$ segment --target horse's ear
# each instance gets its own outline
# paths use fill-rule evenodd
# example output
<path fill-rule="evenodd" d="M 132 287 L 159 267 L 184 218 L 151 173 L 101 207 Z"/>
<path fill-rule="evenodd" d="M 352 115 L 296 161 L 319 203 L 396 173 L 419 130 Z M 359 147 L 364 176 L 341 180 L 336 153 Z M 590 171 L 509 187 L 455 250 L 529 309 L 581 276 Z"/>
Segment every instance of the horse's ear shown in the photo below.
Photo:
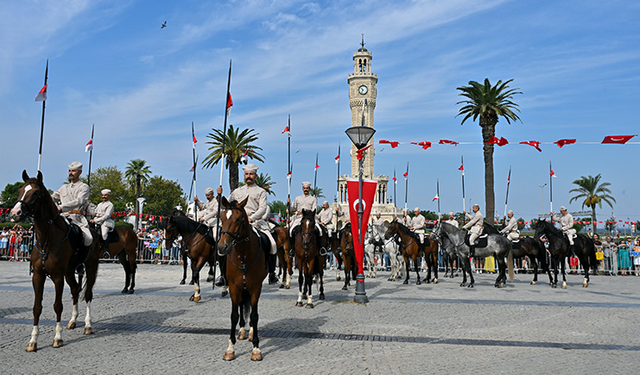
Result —
<path fill-rule="evenodd" d="M 227 199 L 225 198 L 227 197 L 221 196 L 220 201 L 221 206 L 226 208 L 227 207 L 229 206 L 229 203 Z"/>
<path fill-rule="evenodd" d="M 249 199 L 248 195 L 244 200 L 239 203 L 239 207 L 244 208 L 248 201 L 248 197 Z"/>
<path fill-rule="evenodd" d="M 26 181 L 30 178 L 29 177 L 27 173 L 26 170 L 23 170 L 22 177 L 24 182 L 28 182 Z"/>
<path fill-rule="evenodd" d="M 40 171 L 38 171 L 37 175 L 37 179 L 40 184 L 42 184 L 43 180 L 42 172 Z"/>

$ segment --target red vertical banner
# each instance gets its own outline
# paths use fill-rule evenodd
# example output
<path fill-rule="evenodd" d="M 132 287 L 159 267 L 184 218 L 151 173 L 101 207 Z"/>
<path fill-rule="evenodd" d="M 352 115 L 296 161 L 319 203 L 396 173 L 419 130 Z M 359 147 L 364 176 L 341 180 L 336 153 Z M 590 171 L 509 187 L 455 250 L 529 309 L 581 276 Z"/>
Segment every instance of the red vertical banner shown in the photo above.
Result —
<path fill-rule="evenodd" d="M 356 179 L 347 179 L 347 190 L 349 201 L 349 209 L 352 232 L 354 240 L 354 248 L 356 260 L 358 267 L 358 273 L 362 275 L 363 271 L 364 245 L 364 235 L 371 211 L 377 186 L 377 182 L 373 180 L 363 180 L 363 212 L 362 223 L 364 227 L 362 231 L 358 231 L 358 210 L 360 201 L 359 196 L 359 181 Z M 361 232 L 361 236 L 357 235 Z"/>

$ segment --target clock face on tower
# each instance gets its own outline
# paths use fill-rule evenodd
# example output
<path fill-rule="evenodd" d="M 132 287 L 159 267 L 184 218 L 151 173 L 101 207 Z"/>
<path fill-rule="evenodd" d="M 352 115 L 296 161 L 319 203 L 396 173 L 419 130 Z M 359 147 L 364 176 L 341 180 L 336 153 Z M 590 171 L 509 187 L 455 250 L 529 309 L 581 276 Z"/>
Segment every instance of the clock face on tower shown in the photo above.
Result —
<path fill-rule="evenodd" d="M 358 92 L 362 95 L 363 95 L 367 94 L 368 90 L 367 86 L 363 85 L 362 85 L 358 88 Z"/>

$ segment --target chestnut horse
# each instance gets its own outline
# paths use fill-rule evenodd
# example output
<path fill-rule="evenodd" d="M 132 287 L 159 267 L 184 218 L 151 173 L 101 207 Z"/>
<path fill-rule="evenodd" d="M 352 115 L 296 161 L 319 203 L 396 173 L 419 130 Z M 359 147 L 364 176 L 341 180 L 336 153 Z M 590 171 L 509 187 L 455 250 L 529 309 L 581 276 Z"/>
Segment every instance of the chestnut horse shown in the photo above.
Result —
<path fill-rule="evenodd" d="M 126 294 L 133 294 L 135 286 L 135 276 L 137 267 L 136 262 L 137 243 L 138 239 L 136 233 L 129 226 L 123 225 L 114 227 L 113 232 L 117 233 L 118 238 L 117 242 L 109 242 L 108 244 L 106 253 L 111 257 L 117 256 L 125 271 L 125 286 L 121 293 Z M 109 237 L 113 236 L 110 232 Z"/>
<path fill-rule="evenodd" d="M 250 328 L 248 338 L 254 344 L 250 360 L 262 360 L 262 355 L 259 348 L 258 327 L 258 304 L 264 279 L 267 275 L 266 258 L 265 252 L 260 245 L 260 238 L 249 222 L 248 217 L 244 208 L 248 200 L 248 196 L 240 203 L 233 201 L 229 202 L 223 197 L 221 202 L 224 209 L 221 213 L 221 230 L 218 245 L 220 256 L 227 256 L 226 276 L 229 286 L 229 293 L 232 301 L 231 326 L 229 345 L 223 357 L 224 360 L 235 360 L 235 353 L 234 346 L 236 342 L 235 331 L 240 318 L 240 328 L 237 338 L 242 339 L 246 338 L 245 330 L 246 318 L 250 317 Z"/>
<path fill-rule="evenodd" d="M 293 268 L 292 259 L 289 255 L 290 246 L 289 233 L 286 227 L 284 227 L 277 225 L 272 231 L 276 240 L 277 254 L 280 270 L 282 274 L 282 280 L 279 288 L 283 288 L 290 289 L 290 285 L 293 272 Z"/>
<path fill-rule="evenodd" d="M 189 218 L 179 211 L 175 211 L 173 216 L 169 216 L 166 221 L 165 226 L 166 244 L 172 244 L 179 234 L 182 235 L 184 244 L 187 250 L 187 254 L 192 261 L 191 263 L 194 285 L 194 293 L 190 298 L 191 301 L 197 302 L 201 300 L 200 276 L 200 271 L 206 263 L 215 264 L 215 258 L 214 247 L 205 239 L 210 229 L 206 224 L 197 222 Z"/>
<path fill-rule="evenodd" d="M 325 256 L 320 256 L 319 252 L 315 221 L 315 211 L 303 209 L 300 225 L 300 230 L 296 232 L 294 240 L 294 247 L 299 275 L 298 281 L 299 285 L 299 292 L 296 306 L 303 307 L 303 296 L 306 296 L 307 300 L 306 308 L 313 308 L 312 295 L 313 276 L 318 274 L 320 279 L 319 286 L 319 299 L 324 301 L 323 269 L 325 262 Z"/>
<path fill-rule="evenodd" d="M 347 290 L 347 288 L 350 284 L 351 279 L 356 280 L 357 268 L 355 256 L 354 241 L 350 222 L 345 225 L 345 226 L 339 233 L 339 239 L 341 250 L 342 259 L 344 267 L 345 277 L 345 282 L 341 290 Z"/>
<path fill-rule="evenodd" d="M 421 278 L 419 273 L 420 261 L 423 251 L 416 234 L 407 227 L 394 219 L 389 225 L 385 234 L 385 239 L 389 239 L 397 235 L 400 240 L 399 242 L 401 251 L 405 264 L 406 275 L 403 284 L 408 284 L 410 264 L 409 259 L 413 261 L 417 278 L 416 285 L 421 285 Z M 436 267 L 437 265 L 437 256 L 436 258 Z"/>
<path fill-rule="evenodd" d="M 438 284 L 438 253 L 439 249 L 438 242 L 434 240 L 430 240 L 430 235 L 425 234 L 425 243 L 423 251 L 425 258 L 427 270 L 427 276 L 423 281 L 427 283 L 431 283 Z M 431 275 L 432 269 L 435 277 L 431 280 Z"/>
<path fill-rule="evenodd" d="M 15 221 L 21 220 L 28 216 L 33 216 L 35 229 L 36 242 L 30 258 L 33 269 L 32 283 L 35 295 L 35 299 L 33 311 L 34 321 L 30 340 L 25 350 L 31 352 L 37 351 L 37 341 L 39 330 L 39 320 L 42 310 L 42 302 L 46 277 L 49 276 L 55 285 L 55 301 L 53 306 L 56 314 L 56 327 L 53 348 L 63 347 L 61 317 L 63 309 L 62 297 L 65 279 L 72 293 L 73 310 L 71 319 L 67 325 L 67 329 L 75 329 L 78 312 L 78 300 L 81 292 L 82 276 L 76 281 L 75 272 L 77 267 L 84 262 L 86 273 L 86 280 L 83 288 L 84 299 L 87 303 L 84 334 L 92 334 L 90 315 L 90 307 L 93 296 L 92 289 L 96 281 L 100 252 L 96 232 L 92 231 L 93 240 L 86 258 L 80 260 L 72 243 L 72 228 L 61 214 L 43 183 L 42 173 L 39 171 L 36 178 L 30 178 L 25 170 L 22 175 L 25 184 L 18 191 L 19 200 L 11 210 L 11 218 Z"/>

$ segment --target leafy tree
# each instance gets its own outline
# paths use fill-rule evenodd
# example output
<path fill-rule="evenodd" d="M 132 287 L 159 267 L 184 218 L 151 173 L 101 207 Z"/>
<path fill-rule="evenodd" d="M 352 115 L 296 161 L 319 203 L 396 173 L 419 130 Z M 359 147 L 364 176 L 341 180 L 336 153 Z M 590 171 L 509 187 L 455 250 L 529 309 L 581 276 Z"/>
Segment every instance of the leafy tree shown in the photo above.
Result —
<path fill-rule="evenodd" d="M 461 124 L 472 117 L 474 121 L 479 118 L 479 125 L 482 129 L 484 163 L 485 167 L 485 201 L 486 207 L 485 218 L 493 218 L 495 207 L 494 178 L 493 156 L 494 144 L 488 143 L 495 134 L 495 128 L 501 115 L 510 124 L 511 120 L 516 121 L 520 119 L 514 110 L 520 112 L 516 103 L 512 102 L 513 96 L 522 93 L 511 88 L 507 85 L 513 81 L 513 78 L 503 83 L 500 79 L 495 86 L 491 86 L 490 82 L 487 77 L 482 84 L 471 80 L 468 86 L 457 87 L 461 91 L 460 96 L 468 98 L 456 104 L 464 104 L 457 116 L 465 115 Z"/>
<path fill-rule="evenodd" d="M 138 228 L 138 222 L 139 206 L 137 203 L 137 198 L 141 197 L 141 192 L 145 184 L 149 181 L 149 177 L 152 173 L 149 166 L 146 165 L 146 161 L 141 159 L 134 159 L 129 162 L 125 171 L 125 177 L 132 188 L 133 187 L 135 190 L 135 200 L 134 205 L 136 208 L 136 222 L 135 227 Z"/>
<path fill-rule="evenodd" d="M 10 208 L 14 206 L 19 199 L 18 194 L 19 189 L 24 185 L 24 182 L 17 182 L 15 183 L 6 185 L 0 196 L 1 200 L 1 206 L 3 207 Z"/>
<path fill-rule="evenodd" d="M 582 209 L 586 206 L 591 208 L 592 212 L 592 229 L 593 233 L 596 233 L 596 204 L 602 209 L 602 201 L 605 201 L 612 209 L 613 207 L 612 202 L 616 202 L 614 198 L 610 195 L 611 193 L 610 189 L 608 188 L 611 184 L 607 182 L 600 183 L 601 175 L 594 176 L 582 176 L 572 183 L 579 186 L 569 191 L 569 193 L 579 193 L 570 199 L 570 203 L 577 200 L 582 199 Z"/>
<path fill-rule="evenodd" d="M 277 183 L 271 181 L 271 177 L 267 174 L 259 173 L 256 178 L 255 184 L 259 187 L 263 188 L 267 193 L 275 196 L 275 192 L 274 192 L 270 189 L 272 185 L 274 185 Z M 245 182 L 239 182 L 239 186 L 241 186 L 245 185 Z"/>
<path fill-rule="evenodd" d="M 212 140 L 205 142 L 211 145 L 208 150 L 212 152 L 203 160 L 203 168 L 211 168 L 218 164 L 222 156 L 223 146 L 224 141 L 224 155 L 226 162 L 225 166 L 229 171 L 229 183 L 230 191 L 234 190 L 238 187 L 239 177 L 238 167 L 241 161 L 242 155 L 247 152 L 247 157 L 264 163 L 263 155 L 258 152 L 263 149 L 252 144 L 258 140 L 258 133 L 253 129 L 247 129 L 241 130 L 230 125 L 225 136 L 223 129 L 212 129 L 214 133 L 210 133 L 206 136 Z"/>
<path fill-rule="evenodd" d="M 323 194 L 323 190 L 322 188 L 317 186 L 318 187 L 312 188 L 310 188 L 310 192 L 309 194 L 317 198 L 317 199 L 321 198 L 325 198 L 325 195 Z"/>
<path fill-rule="evenodd" d="M 186 200 L 181 186 L 177 181 L 167 180 L 160 176 L 153 176 L 149 181 L 145 189 L 145 196 L 146 200 L 145 205 L 145 212 L 149 214 L 162 216 L 171 215 L 177 205 L 181 205 L 183 207 L 187 207 Z"/>
<path fill-rule="evenodd" d="M 101 190 L 106 189 L 111 189 L 111 201 L 114 205 L 114 211 L 124 211 L 125 209 L 126 202 L 132 200 L 133 198 L 132 194 L 127 190 L 127 186 L 125 182 L 123 173 L 115 166 L 109 166 L 105 167 L 101 167 L 92 172 L 90 196 L 90 201 L 95 204 L 101 203 Z M 86 182 L 86 178 L 82 177 L 83 181 Z"/>

